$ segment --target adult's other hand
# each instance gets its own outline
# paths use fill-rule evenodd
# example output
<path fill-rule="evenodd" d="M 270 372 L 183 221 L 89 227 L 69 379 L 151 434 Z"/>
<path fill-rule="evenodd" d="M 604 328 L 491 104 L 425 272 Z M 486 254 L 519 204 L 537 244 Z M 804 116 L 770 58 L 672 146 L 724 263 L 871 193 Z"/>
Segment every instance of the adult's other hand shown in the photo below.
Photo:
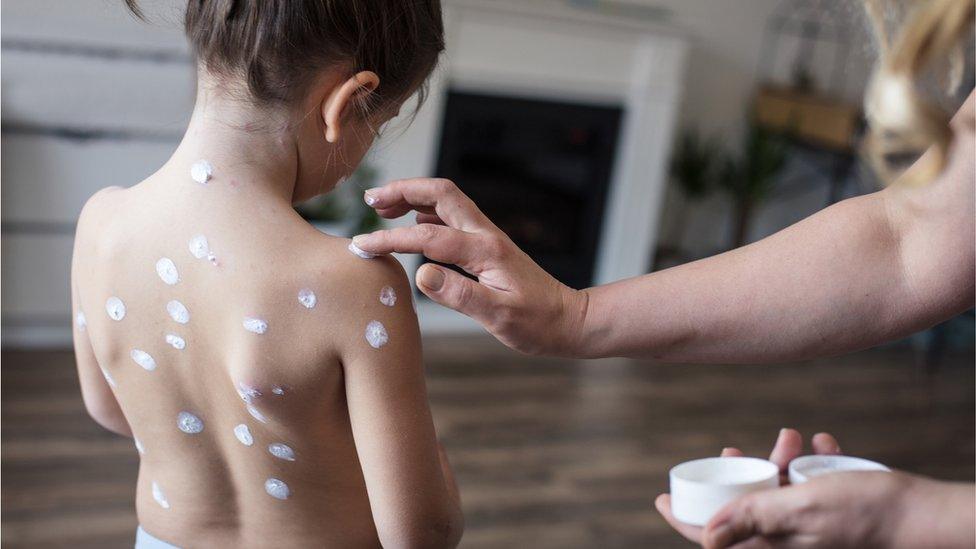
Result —
<path fill-rule="evenodd" d="M 783 428 L 779 434 L 770 455 L 769 460 L 777 465 L 780 470 L 780 485 L 788 484 L 788 463 L 803 453 L 803 439 L 800 433 L 793 429 Z M 703 528 L 682 523 L 673 517 L 671 510 L 670 494 L 660 494 L 655 501 L 655 505 L 658 511 L 673 528 L 689 540 L 696 543 L 703 543 Z M 836 440 L 832 435 L 825 433 L 818 433 L 812 438 L 811 442 L 814 453 L 824 455 L 833 455 L 840 454 L 840 448 Z M 729 447 L 722 450 L 721 457 L 740 457 L 745 454 L 737 448 Z"/>
<path fill-rule="evenodd" d="M 385 218 L 396 218 L 416 210 L 416 225 L 383 230 L 353 238 L 356 247 L 373 254 L 418 253 L 438 262 L 456 265 L 477 278 L 473 280 L 449 269 L 429 263 L 419 268 L 416 278 L 418 288 L 434 301 L 471 317 L 483 325 L 492 335 L 511 348 L 527 353 L 567 356 L 575 355 L 587 305 L 587 295 L 562 284 L 547 273 L 522 251 L 496 226 L 451 181 L 444 179 L 417 178 L 395 181 L 383 187 L 367 190 L 363 200 Z"/>

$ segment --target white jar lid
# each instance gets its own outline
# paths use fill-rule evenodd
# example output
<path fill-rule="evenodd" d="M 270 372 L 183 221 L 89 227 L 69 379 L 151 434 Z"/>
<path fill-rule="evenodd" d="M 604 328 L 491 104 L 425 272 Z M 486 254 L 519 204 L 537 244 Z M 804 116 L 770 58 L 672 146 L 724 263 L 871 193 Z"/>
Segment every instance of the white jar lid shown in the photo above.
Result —
<path fill-rule="evenodd" d="M 799 457 L 791 461 L 789 465 L 789 478 L 791 484 L 801 484 L 815 477 L 830 473 L 856 471 L 881 471 L 890 472 L 889 468 L 879 463 L 862 458 L 840 455 L 808 455 Z"/>
<path fill-rule="evenodd" d="M 673 516 L 683 523 L 700 526 L 706 524 L 714 514 L 728 503 L 745 494 L 764 489 L 777 487 L 779 483 L 779 469 L 777 465 L 765 459 L 743 457 L 712 457 L 685 462 L 672 468 L 670 472 L 671 508 Z"/>

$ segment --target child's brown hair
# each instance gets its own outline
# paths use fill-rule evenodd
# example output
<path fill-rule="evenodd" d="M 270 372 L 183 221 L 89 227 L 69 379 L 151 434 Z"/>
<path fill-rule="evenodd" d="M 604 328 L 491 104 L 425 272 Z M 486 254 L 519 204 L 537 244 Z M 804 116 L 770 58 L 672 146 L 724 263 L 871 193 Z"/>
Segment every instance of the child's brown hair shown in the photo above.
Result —
<path fill-rule="evenodd" d="M 380 84 L 370 97 L 370 104 L 378 110 L 394 107 L 419 89 L 421 103 L 426 91 L 425 83 L 444 47 L 440 0 L 189 0 L 185 14 L 185 32 L 199 61 L 215 76 L 244 81 L 251 99 L 259 104 L 269 106 L 295 103 L 304 96 L 312 80 L 321 69 L 332 66 L 346 67 L 351 75 L 362 70 L 373 71 L 380 77 Z M 124 0 L 134 15 L 143 18 L 137 0 Z"/>

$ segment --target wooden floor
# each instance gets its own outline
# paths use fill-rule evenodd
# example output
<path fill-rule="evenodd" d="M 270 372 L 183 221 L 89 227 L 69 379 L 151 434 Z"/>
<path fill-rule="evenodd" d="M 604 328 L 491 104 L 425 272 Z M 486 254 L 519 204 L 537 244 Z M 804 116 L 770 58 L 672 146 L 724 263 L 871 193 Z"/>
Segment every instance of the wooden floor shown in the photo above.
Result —
<path fill-rule="evenodd" d="M 525 358 L 483 339 L 429 341 L 427 345 L 430 393 L 438 429 L 457 472 L 463 495 L 467 526 L 462 548 L 686 547 L 651 509 L 654 495 L 666 489 L 667 468 L 680 461 L 713 454 L 724 446 L 735 444 L 749 452 L 766 453 L 780 426 L 835 432 L 845 450 L 896 467 L 947 479 L 974 480 L 974 355 L 949 356 L 935 375 L 922 373 L 907 350 L 869 351 L 842 358 L 785 366 L 673 366 L 618 360 L 586 362 Z M 133 493 L 138 458 L 131 442 L 100 430 L 83 411 L 70 352 L 2 352 L 2 543 L 4 547 L 131 547 L 134 527 Z"/>

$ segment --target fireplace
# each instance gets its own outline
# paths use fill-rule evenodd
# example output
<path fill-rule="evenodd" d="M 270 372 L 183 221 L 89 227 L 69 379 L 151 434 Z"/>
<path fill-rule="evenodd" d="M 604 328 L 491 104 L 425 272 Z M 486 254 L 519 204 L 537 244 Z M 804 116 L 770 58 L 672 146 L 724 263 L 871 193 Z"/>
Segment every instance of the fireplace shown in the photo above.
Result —
<path fill-rule="evenodd" d="M 450 90 L 446 99 L 435 173 L 452 180 L 521 248 L 554 277 L 571 287 L 582 288 L 592 285 L 622 114 L 621 108 L 554 101 L 472 93 Z"/>

